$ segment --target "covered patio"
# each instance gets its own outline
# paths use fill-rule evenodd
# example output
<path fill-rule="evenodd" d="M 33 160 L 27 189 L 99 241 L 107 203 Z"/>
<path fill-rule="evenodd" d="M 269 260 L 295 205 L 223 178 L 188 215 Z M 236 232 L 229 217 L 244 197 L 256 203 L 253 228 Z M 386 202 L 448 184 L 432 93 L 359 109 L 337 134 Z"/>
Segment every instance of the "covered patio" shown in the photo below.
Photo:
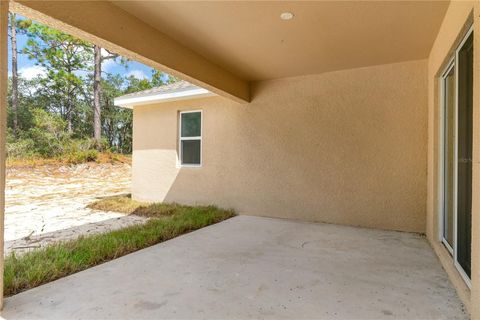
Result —
<path fill-rule="evenodd" d="M 248 216 L 238 216 L 225 221 L 28 291 L 6 299 L 2 316 L 6 319 L 151 319 L 155 318 L 176 319 L 424 319 L 469 319 L 466 312 L 447 276 L 424 237 L 416 234 Z"/>
<path fill-rule="evenodd" d="M 132 107 L 134 120 L 133 175 L 132 196 L 134 200 L 216 206 L 235 209 L 240 216 L 7 298 L 1 315 L 6 319 L 58 318 L 272 318 L 379 319 L 480 319 L 480 95 L 480 1 L 297 1 L 247 2 L 63 1 L 0 0 L 0 264 L 0 285 L 3 281 L 6 98 L 7 92 L 7 17 L 10 10 L 177 77 L 213 94 L 195 100 L 173 99 L 162 105 L 143 103 Z M 182 114 L 194 113 L 198 134 L 182 136 Z M 194 140 L 195 162 L 181 161 L 183 141 Z"/>

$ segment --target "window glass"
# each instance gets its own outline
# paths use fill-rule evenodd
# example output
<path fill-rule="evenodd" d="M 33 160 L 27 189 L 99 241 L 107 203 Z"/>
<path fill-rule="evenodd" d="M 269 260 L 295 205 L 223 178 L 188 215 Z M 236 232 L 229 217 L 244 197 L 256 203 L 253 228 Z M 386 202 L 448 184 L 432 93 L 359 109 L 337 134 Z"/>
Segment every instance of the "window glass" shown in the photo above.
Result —
<path fill-rule="evenodd" d="M 181 116 L 181 137 L 197 137 L 201 136 L 201 113 L 199 112 L 192 112 L 188 113 L 182 113 Z"/>
<path fill-rule="evenodd" d="M 457 66 L 458 66 L 457 105 L 458 105 L 457 142 L 457 216 L 457 259 L 467 276 L 470 277 L 471 259 L 471 240 L 472 218 L 472 166 L 473 136 L 473 34 L 472 32 L 458 53 Z"/>
<path fill-rule="evenodd" d="M 180 124 L 179 122 L 180 129 L 179 145 L 180 165 L 189 165 L 200 166 L 202 161 L 201 158 L 202 136 L 201 138 L 202 112 L 200 111 L 194 111 L 190 112 L 180 112 Z"/>
<path fill-rule="evenodd" d="M 200 147 L 201 143 L 200 140 L 183 140 L 182 142 L 181 140 L 182 156 L 182 164 L 200 164 L 200 151 L 201 153 Z"/>

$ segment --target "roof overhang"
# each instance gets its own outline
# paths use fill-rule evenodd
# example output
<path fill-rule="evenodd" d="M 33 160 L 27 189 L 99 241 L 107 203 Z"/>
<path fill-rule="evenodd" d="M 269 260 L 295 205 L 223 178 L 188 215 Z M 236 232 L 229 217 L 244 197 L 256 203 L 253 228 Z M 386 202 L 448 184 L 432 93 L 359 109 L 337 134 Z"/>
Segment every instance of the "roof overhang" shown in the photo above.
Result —
<path fill-rule="evenodd" d="M 424 59 L 428 58 L 432 46 L 449 5 L 448 1 L 437 0 L 415 1 L 392 0 L 388 1 L 131 1 L 111 1 L 114 5 L 122 9 L 217 65 L 242 79 L 252 82 L 315 74 L 364 67 Z M 294 18 L 287 21 L 281 18 L 282 13 L 291 12 Z M 188 81 L 201 87 L 210 88 L 194 82 Z"/>
<path fill-rule="evenodd" d="M 251 101 L 250 86 L 257 81 L 299 76 L 422 59 L 427 59 L 449 5 L 449 1 L 435 0 L 415 1 L 165 1 L 65 1 L 9 0 L 11 10 L 106 48 L 130 59 L 138 61 L 171 74 L 176 77 L 235 101 L 243 103 Z M 281 20 L 281 13 L 291 12 L 294 18 L 289 21 Z"/>
<path fill-rule="evenodd" d="M 19 0 L 17 1 L 9 1 L 10 10 L 95 44 L 126 57 L 163 71 L 194 84 L 205 88 L 220 95 L 243 104 L 250 101 L 250 86 L 249 82 L 225 70 L 211 61 L 146 23 L 140 18 L 134 16 L 109 1 L 53 1 Z"/>
<path fill-rule="evenodd" d="M 205 97 L 216 96 L 216 94 L 209 91 L 203 88 L 188 88 L 190 89 L 158 93 L 153 93 L 130 97 L 128 96 L 119 97 L 114 99 L 114 105 L 125 108 L 131 109 L 135 106 L 146 105 L 169 102 L 175 101 L 184 100 L 196 99 Z"/>

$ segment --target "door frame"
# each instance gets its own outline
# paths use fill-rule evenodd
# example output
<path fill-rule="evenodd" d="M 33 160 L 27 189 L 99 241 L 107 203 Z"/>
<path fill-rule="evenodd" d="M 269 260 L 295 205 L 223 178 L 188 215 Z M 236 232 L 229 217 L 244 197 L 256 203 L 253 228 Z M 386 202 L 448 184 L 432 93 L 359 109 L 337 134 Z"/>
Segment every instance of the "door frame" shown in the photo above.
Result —
<path fill-rule="evenodd" d="M 445 83 L 446 77 L 451 70 L 451 69 L 455 67 L 455 55 L 449 61 L 440 78 L 441 79 L 440 86 L 440 98 L 441 106 L 439 131 L 440 141 L 439 151 L 440 155 L 439 167 L 440 165 L 439 184 L 439 208 L 440 212 L 439 227 L 439 239 L 453 257 L 454 255 L 454 249 L 445 238 L 444 232 L 445 228 L 445 152 L 445 123 L 446 111 L 445 90 L 446 92 Z M 454 203 L 453 206 L 454 210 L 453 229 L 453 242 L 456 243 L 456 223 L 455 219 L 456 213 L 456 178 L 457 174 L 455 173 L 453 177 L 453 183 L 454 191 L 453 199 Z M 457 132 L 457 127 L 456 91 L 455 92 L 454 115 L 454 132 Z M 456 139 L 454 145 L 454 159 L 456 159 L 457 146 Z M 454 172 L 456 172 L 456 160 L 454 161 Z M 456 76 L 456 70 L 455 72 L 455 78 Z"/>
<path fill-rule="evenodd" d="M 454 226 L 455 224 L 454 233 L 454 237 L 455 241 L 454 246 L 454 264 L 457 269 L 469 288 L 471 288 L 471 280 L 466 273 L 463 268 L 459 263 L 457 259 L 458 248 L 458 227 L 457 229 L 458 217 L 457 206 L 458 196 L 457 191 L 458 193 L 458 140 L 455 141 L 455 174 L 454 195 L 455 203 Z M 458 64 L 455 70 L 455 80 L 456 84 L 455 89 L 455 115 L 456 119 L 455 124 L 455 132 L 457 139 L 458 139 L 458 106 L 459 90 L 458 85 L 459 79 L 458 75 L 459 69 Z M 468 30 L 457 47 L 455 51 L 455 64 L 457 64 L 459 60 L 459 53 L 461 49 L 470 36 L 473 32 L 473 24 Z"/>

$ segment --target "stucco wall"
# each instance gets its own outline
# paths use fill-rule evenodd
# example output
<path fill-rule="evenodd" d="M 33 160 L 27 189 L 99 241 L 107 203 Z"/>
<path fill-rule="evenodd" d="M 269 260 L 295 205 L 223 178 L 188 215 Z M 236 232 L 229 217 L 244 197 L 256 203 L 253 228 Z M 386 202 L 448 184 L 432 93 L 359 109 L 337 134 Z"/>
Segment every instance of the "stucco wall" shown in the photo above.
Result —
<path fill-rule="evenodd" d="M 474 90 L 474 109 L 473 123 L 474 127 L 473 162 L 473 181 L 472 186 L 473 190 L 472 223 L 474 227 L 472 231 L 472 293 L 476 291 L 475 298 L 454 266 L 452 258 L 440 241 L 439 206 L 439 194 L 440 124 L 439 77 L 450 59 L 466 31 L 471 24 L 474 16 L 478 19 L 478 14 L 473 14 L 475 1 L 452 1 L 450 4 L 428 59 L 428 168 L 427 191 L 427 237 L 456 288 L 460 297 L 472 314 L 472 319 L 480 319 L 479 282 L 480 272 L 478 260 L 480 256 L 478 252 L 479 244 L 478 223 L 480 211 L 478 199 L 475 195 L 480 191 L 479 186 L 480 181 L 479 172 L 479 142 L 480 128 L 478 91 Z M 479 71 L 479 50 L 475 50 L 474 62 L 475 66 L 474 75 L 474 88 L 478 88 Z M 478 49 L 478 41 L 480 33 L 478 22 L 476 22 L 474 33 L 474 47 Z"/>
<path fill-rule="evenodd" d="M 242 105 L 218 97 L 134 107 L 133 196 L 140 200 L 208 204 L 235 208 L 238 213 L 412 231 L 425 232 L 427 115 L 426 61 L 423 60 L 256 83 L 252 88 L 253 102 Z M 203 109 L 203 168 L 176 168 L 178 110 Z"/>

